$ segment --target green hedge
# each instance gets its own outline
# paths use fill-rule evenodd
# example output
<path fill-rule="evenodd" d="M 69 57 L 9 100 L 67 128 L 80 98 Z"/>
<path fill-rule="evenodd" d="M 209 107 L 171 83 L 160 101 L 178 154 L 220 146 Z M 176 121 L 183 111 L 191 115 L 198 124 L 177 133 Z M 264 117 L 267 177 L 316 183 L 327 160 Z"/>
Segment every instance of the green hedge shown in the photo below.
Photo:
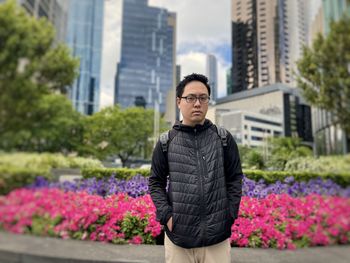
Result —
<path fill-rule="evenodd" d="M 68 156 L 58 153 L 30 153 L 20 152 L 10 153 L 0 152 L 0 196 L 8 193 L 13 189 L 25 186 L 32 183 L 37 176 L 42 176 L 50 180 L 53 179 L 50 171 L 53 168 L 94 168 L 103 167 L 102 163 L 99 160 L 86 158 Z"/>
<path fill-rule="evenodd" d="M 324 173 L 315 173 L 304 171 L 306 172 L 301 172 L 279 171 L 273 171 L 251 170 L 244 170 L 244 174 L 250 179 L 257 181 L 263 178 L 268 184 L 273 183 L 277 181 L 282 181 L 286 178 L 292 176 L 294 177 L 295 181 L 308 181 L 311 179 L 315 179 L 320 177 L 324 179 L 330 179 L 340 185 L 344 187 L 350 185 L 350 172 L 344 173 L 330 173 L 332 172 Z"/>
<path fill-rule="evenodd" d="M 350 154 L 345 155 L 325 156 L 315 157 L 301 157 L 289 160 L 285 166 L 285 171 L 302 171 L 320 173 L 350 173 Z"/>
<path fill-rule="evenodd" d="M 29 168 L 17 167 L 19 168 L 14 167 L 10 167 L 0 166 L 0 195 L 5 195 L 14 189 L 17 188 L 23 187 L 32 183 L 33 183 L 36 177 L 41 176 L 46 178 L 51 181 L 52 177 L 48 169 Z"/>
<path fill-rule="evenodd" d="M 102 168 L 103 166 L 101 162 L 96 159 L 86 158 L 71 156 L 66 156 L 60 153 L 27 153 L 23 152 L 7 153 L 0 153 L 0 166 L 11 167 L 36 168 L 40 169 L 63 168 Z"/>
<path fill-rule="evenodd" d="M 114 174 L 115 178 L 122 179 L 129 179 L 138 174 L 139 174 L 145 177 L 149 177 L 150 175 L 150 169 L 140 169 L 120 168 L 97 168 L 95 169 L 84 169 L 82 170 L 82 174 L 83 178 L 91 178 L 95 177 L 97 179 L 107 178 L 112 176 Z"/>
<path fill-rule="evenodd" d="M 339 184 L 343 186 L 347 186 L 350 185 L 350 173 L 322 173 L 300 172 L 274 171 L 252 170 L 243 170 L 244 174 L 249 178 L 256 181 L 263 179 L 269 184 L 278 181 L 282 181 L 286 178 L 292 176 L 294 177 L 296 181 L 307 181 L 320 177 L 326 179 L 330 179 Z M 119 179 L 129 179 L 135 175 L 140 174 L 146 177 L 150 176 L 150 169 L 138 169 L 118 168 L 114 169 L 108 168 L 104 168 L 102 169 L 85 169 L 81 172 L 84 178 L 90 178 L 94 177 L 98 179 L 109 177 L 113 175 Z"/>

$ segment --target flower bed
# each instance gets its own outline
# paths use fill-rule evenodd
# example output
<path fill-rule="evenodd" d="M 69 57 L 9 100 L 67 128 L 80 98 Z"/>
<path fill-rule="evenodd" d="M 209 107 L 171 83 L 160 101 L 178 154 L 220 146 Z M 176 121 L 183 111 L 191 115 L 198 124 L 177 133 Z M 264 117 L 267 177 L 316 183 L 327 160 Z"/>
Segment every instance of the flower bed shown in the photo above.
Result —
<path fill-rule="evenodd" d="M 277 181 L 276 183 L 268 184 L 262 179 L 257 182 L 244 177 L 243 182 L 243 196 L 246 196 L 258 198 L 264 198 L 270 194 L 288 194 L 295 197 L 305 196 L 313 193 L 321 195 L 350 197 L 350 186 L 343 188 L 337 184 L 330 180 L 323 180 L 320 178 L 312 179 L 307 182 L 296 182 L 293 177 L 289 177 L 284 180 L 284 182 Z M 94 178 L 79 180 L 72 182 L 55 183 L 50 182 L 43 178 L 38 178 L 31 186 L 31 188 L 40 188 L 44 187 L 57 188 L 67 191 L 86 191 L 91 194 L 97 194 L 102 196 L 106 196 L 119 193 L 126 193 L 132 197 L 136 197 L 144 195 L 148 193 L 148 180 L 145 176 L 137 175 L 128 180 L 122 180 L 111 177 L 108 179 L 98 179 Z"/>
<path fill-rule="evenodd" d="M 344 188 L 329 179 L 323 181 L 321 177 L 313 179 L 306 182 L 295 181 L 293 177 L 289 177 L 285 178 L 283 182 L 278 181 L 274 183 L 270 184 L 266 184 L 262 178 L 258 182 L 249 179 L 245 177 L 243 181 L 243 188 L 242 186 L 243 195 L 246 196 L 258 198 L 264 198 L 270 194 L 287 194 L 296 197 L 306 196 L 312 194 L 324 195 L 329 196 L 337 196 L 350 197 L 350 186 Z"/>
<path fill-rule="evenodd" d="M 13 191 L 7 196 L 0 197 L 0 229 L 17 233 L 30 233 L 38 235 L 78 239 L 87 239 L 106 242 L 120 243 L 155 244 L 155 237 L 161 233 L 161 227 L 155 219 L 155 209 L 149 195 L 133 198 L 125 194 L 112 195 L 105 198 L 97 195 L 91 195 L 86 192 L 74 192 L 43 188 L 41 189 L 21 189 Z M 343 243 L 349 243 L 350 237 L 350 199 L 343 197 L 323 196 L 315 194 L 296 198 L 286 194 L 277 195 L 272 194 L 262 198 L 243 197 L 239 216 L 232 228 L 231 243 L 235 246 L 288 248 Z"/>
<path fill-rule="evenodd" d="M 299 198 L 295 198 L 286 194 L 277 195 L 273 194 L 261 199 L 247 197 L 243 197 L 238 218 L 232 228 L 231 243 L 238 246 L 257 247 L 266 247 L 289 248 L 336 244 L 349 243 L 350 239 L 350 199 L 342 197 L 322 196 L 315 194 Z"/>
<path fill-rule="evenodd" d="M 155 243 L 155 237 L 160 234 L 161 228 L 159 224 L 155 219 L 155 209 L 149 195 L 137 198 L 132 198 L 125 194 L 112 195 L 106 198 L 96 195 L 90 195 L 85 192 L 66 192 L 56 189 L 43 189 L 38 190 L 20 189 L 11 192 L 8 196 L 0 197 L 0 227 L 6 231 L 17 233 L 28 233 L 45 236 L 53 236 L 65 238 L 84 239 L 117 243 L 139 243 L 151 244 Z"/>
<path fill-rule="evenodd" d="M 32 189 L 45 188 L 56 188 L 61 189 L 67 191 L 85 191 L 90 194 L 94 194 L 99 195 L 103 197 L 115 194 L 121 193 L 125 193 L 132 197 L 142 196 L 148 193 L 148 178 L 144 177 L 140 175 L 136 175 L 129 180 L 123 180 L 114 178 L 113 176 L 108 179 L 100 179 L 92 178 L 72 181 L 72 182 L 67 181 L 63 182 L 51 182 L 42 177 L 38 177 L 34 183 L 28 187 Z"/>

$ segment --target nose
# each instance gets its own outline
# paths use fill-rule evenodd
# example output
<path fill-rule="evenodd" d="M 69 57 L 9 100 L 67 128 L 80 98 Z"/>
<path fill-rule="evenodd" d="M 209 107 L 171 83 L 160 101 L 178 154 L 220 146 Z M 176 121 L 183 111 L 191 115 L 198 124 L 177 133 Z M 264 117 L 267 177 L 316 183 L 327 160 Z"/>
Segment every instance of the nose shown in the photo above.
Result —
<path fill-rule="evenodd" d="M 200 98 L 196 98 L 196 100 L 194 104 L 195 107 L 200 107 L 201 105 L 199 99 Z"/>

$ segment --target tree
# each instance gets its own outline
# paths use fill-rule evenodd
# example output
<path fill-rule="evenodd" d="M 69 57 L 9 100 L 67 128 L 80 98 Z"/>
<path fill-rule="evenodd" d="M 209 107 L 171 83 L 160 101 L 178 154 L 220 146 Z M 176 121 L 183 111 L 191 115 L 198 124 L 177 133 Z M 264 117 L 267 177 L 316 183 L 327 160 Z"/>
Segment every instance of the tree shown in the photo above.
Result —
<path fill-rule="evenodd" d="M 264 161 L 263 155 L 258 151 L 253 149 L 251 149 L 247 155 L 247 159 L 246 161 L 249 168 L 250 169 L 264 169 L 265 166 Z"/>
<path fill-rule="evenodd" d="M 306 100 L 313 105 L 331 112 L 335 116 L 334 124 L 338 124 L 345 130 L 347 134 L 350 134 L 350 25 L 350 16 L 345 16 L 337 22 L 332 22 L 330 28 L 330 33 L 325 37 L 320 34 L 313 43 L 311 48 L 305 46 L 303 50 L 303 55 L 297 63 L 297 67 L 299 72 L 299 76 L 297 76 L 298 86 L 303 90 Z"/>
<path fill-rule="evenodd" d="M 65 96 L 56 94 L 44 95 L 37 108 L 33 119 L 36 125 L 31 131 L 31 136 L 29 141 L 28 139 L 29 147 L 27 148 L 41 152 L 45 151 L 56 152 L 60 151 L 67 152 L 76 151 L 82 142 L 83 131 L 82 120 L 84 117 L 74 109 L 70 101 Z"/>
<path fill-rule="evenodd" d="M 123 166 L 125 166 L 130 157 L 140 153 L 143 149 L 147 148 L 149 141 L 153 134 L 153 110 L 136 107 L 129 108 L 121 110 L 119 106 L 115 106 L 106 108 L 99 112 L 87 117 L 85 124 L 84 142 L 85 146 L 82 149 L 82 153 L 92 155 L 102 159 L 110 155 L 118 155 L 122 162 Z"/>
<path fill-rule="evenodd" d="M 77 59 L 72 58 L 68 47 L 62 44 L 54 44 L 55 33 L 52 25 L 45 18 L 37 19 L 30 16 L 20 7 L 16 5 L 15 1 L 9 1 L 0 5 L 0 122 L 0 147 L 7 150 L 13 147 L 27 150 L 45 149 L 49 150 L 48 145 L 53 145 L 54 141 L 48 142 L 51 132 L 54 139 L 58 137 L 53 135 L 57 132 L 57 128 L 63 128 L 62 119 L 74 115 L 73 120 L 77 115 L 71 111 L 71 105 L 61 97 L 52 97 L 61 92 L 65 93 L 65 87 L 71 84 L 76 77 L 79 63 Z M 57 103 L 61 103 L 69 108 L 65 109 Z M 48 103 L 54 103 L 52 109 Z M 57 144 L 51 150 L 58 149 Z M 38 138 L 41 134 L 45 138 Z M 50 116 L 48 121 L 45 116 Z"/>
<path fill-rule="evenodd" d="M 269 142 L 269 148 L 270 155 L 267 161 L 268 165 L 267 166 L 275 170 L 284 170 L 286 163 L 290 160 L 299 157 L 312 156 L 312 152 L 311 149 L 301 145 L 301 138 L 281 137 L 272 138 L 268 138 Z"/>
<path fill-rule="evenodd" d="M 255 149 L 251 147 L 249 147 L 245 145 L 238 145 L 240 157 L 242 163 L 242 167 L 245 169 L 264 169 L 265 165 L 263 156 L 261 153 L 261 149 Z"/>

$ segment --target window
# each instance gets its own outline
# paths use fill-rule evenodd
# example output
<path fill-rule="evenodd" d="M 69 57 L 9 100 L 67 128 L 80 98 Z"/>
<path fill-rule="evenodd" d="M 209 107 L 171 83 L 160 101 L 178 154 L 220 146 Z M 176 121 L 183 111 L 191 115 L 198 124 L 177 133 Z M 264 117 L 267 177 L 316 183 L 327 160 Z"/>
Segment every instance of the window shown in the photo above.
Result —
<path fill-rule="evenodd" d="M 256 131 L 265 132 L 266 130 L 262 128 L 257 127 L 253 127 L 252 125 L 251 129 L 252 131 Z"/>
<path fill-rule="evenodd" d="M 244 116 L 244 119 L 250 121 L 258 122 L 261 123 L 268 124 L 281 127 L 282 125 L 282 124 L 277 122 L 265 120 L 254 117 L 248 116 Z"/>
<path fill-rule="evenodd" d="M 281 134 L 281 132 L 277 131 L 273 131 L 273 135 L 276 136 L 280 136 Z"/>

